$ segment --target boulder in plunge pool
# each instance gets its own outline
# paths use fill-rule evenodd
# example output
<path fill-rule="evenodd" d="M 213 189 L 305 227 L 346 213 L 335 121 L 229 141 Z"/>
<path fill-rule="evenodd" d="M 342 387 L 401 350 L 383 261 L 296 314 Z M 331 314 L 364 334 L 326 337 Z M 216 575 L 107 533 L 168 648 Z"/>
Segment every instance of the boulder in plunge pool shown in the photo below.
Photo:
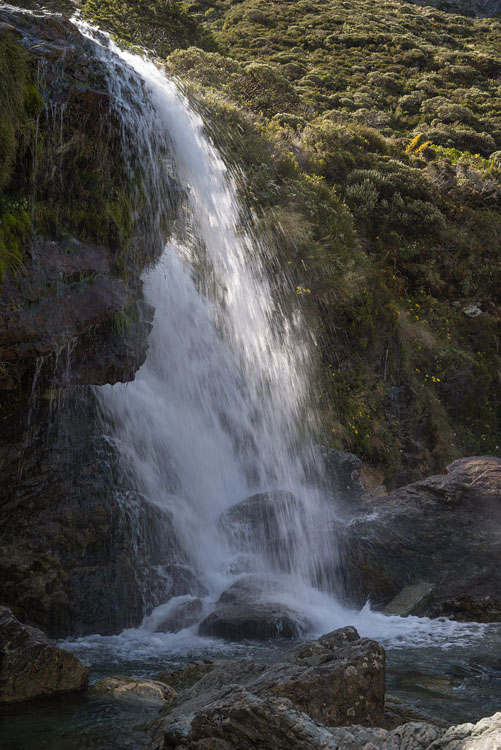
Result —
<path fill-rule="evenodd" d="M 273 600 L 273 595 L 278 589 L 278 585 L 274 581 L 253 576 L 249 576 L 237 581 L 219 597 L 216 610 L 201 622 L 198 631 L 200 636 L 218 637 L 236 641 L 245 640 L 266 640 L 274 638 L 292 639 L 303 635 L 311 629 L 311 624 L 304 615 L 282 602 Z"/>
<path fill-rule="evenodd" d="M 8 607 L 0 607 L 0 703 L 20 702 L 32 698 L 66 692 L 81 690 L 88 684 L 89 668 L 85 666 L 70 652 L 60 649 L 41 631 L 20 622 Z"/>
<path fill-rule="evenodd" d="M 203 614 L 203 601 L 197 598 L 179 604 L 171 610 L 167 616 L 160 622 L 156 629 L 156 632 L 169 633 L 176 633 L 183 629 L 191 626 L 200 621 Z"/>

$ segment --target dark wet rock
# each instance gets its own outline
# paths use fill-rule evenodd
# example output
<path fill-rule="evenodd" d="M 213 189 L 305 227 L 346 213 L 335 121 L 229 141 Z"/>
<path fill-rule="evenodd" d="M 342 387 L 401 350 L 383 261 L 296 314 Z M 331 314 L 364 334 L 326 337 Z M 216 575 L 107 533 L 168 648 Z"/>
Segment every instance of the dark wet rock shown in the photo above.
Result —
<path fill-rule="evenodd" d="M 336 531 L 345 561 L 346 595 L 361 605 L 369 598 L 374 605 L 383 607 L 404 588 L 425 581 L 435 588 L 429 597 L 419 608 L 419 614 L 431 616 L 448 616 L 454 619 L 486 622 L 499 620 L 501 609 L 501 572 L 498 562 L 501 556 L 501 459 L 494 457 L 473 457 L 457 460 L 448 467 L 446 472 L 396 490 L 385 497 L 374 499 L 365 505 L 367 513 L 355 519 L 340 532 L 337 526 Z"/>
<path fill-rule="evenodd" d="M 293 639 L 305 634 L 311 628 L 311 624 L 299 613 L 280 603 L 258 602 L 243 604 L 238 604 L 221 607 L 206 617 L 200 624 L 198 631 L 200 636 L 217 637 L 235 641 L 249 640 L 288 639 Z"/>
<path fill-rule="evenodd" d="M 124 130 L 107 91 L 105 69 L 93 53 L 91 43 L 65 18 L 24 12 L 2 4 L 0 22 L 16 29 L 16 37 L 29 54 L 43 101 L 39 115 L 26 130 L 38 134 L 39 144 L 34 173 L 29 173 L 34 159 L 20 147 L 11 186 L 16 198 L 36 207 L 30 239 L 22 246 L 23 264 L 17 271 L 5 274 L 0 293 L 0 457 L 3 472 L 0 487 L 0 600 L 13 607 L 22 620 L 42 627 L 53 636 L 99 632 L 107 634 L 138 625 L 145 614 L 171 596 L 191 593 L 196 573 L 187 574 L 188 563 L 173 536 L 170 514 L 152 506 L 125 477 L 114 448 L 103 439 L 94 392 L 89 386 L 132 380 L 145 358 L 154 310 L 143 299 L 141 271 L 157 257 L 160 244 L 135 187 L 126 175 L 135 171 L 125 169 Z M 126 218 L 134 212 L 134 227 Z"/>
<path fill-rule="evenodd" d="M 425 609 L 428 602 L 431 598 L 434 590 L 434 586 L 426 582 L 420 582 L 403 588 L 384 608 L 384 614 L 389 615 L 395 615 L 404 617 L 412 615 L 420 615 Z"/>
<path fill-rule="evenodd" d="M 384 750 L 496 750 L 501 736 L 501 713 L 475 723 L 456 726 L 448 729 L 420 721 L 408 722 L 391 730 L 358 725 L 327 727 L 299 710 L 288 698 L 258 696 L 250 689 L 240 685 L 229 685 L 225 694 L 209 702 L 195 713 L 185 713 L 154 724 L 154 749 L 162 750 L 253 750 L 258 747 L 262 750 Z"/>
<path fill-rule="evenodd" d="M 251 496 L 231 507 L 222 514 L 219 523 L 220 528 L 225 532 L 230 542 L 238 552 L 253 551 L 262 549 L 270 539 L 281 538 L 290 527 L 290 519 L 295 518 L 303 512 L 301 503 L 292 493 L 280 490 L 262 493 Z"/>
<path fill-rule="evenodd" d="M 269 598 L 283 590 L 283 587 L 277 579 L 263 576 L 249 575 L 236 580 L 230 587 L 221 593 L 217 603 L 226 605 L 243 604 Z"/>
<path fill-rule="evenodd" d="M 367 494 L 362 479 L 363 464 L 359 458 L 352 453 L 331 449 L 321 445 L 317 447 L 322 467 L 322 472 L 326 487 L 332 494 L 336 501 L 354 508 L 359 507 L 363 502 Z"/>
<path fill-rule="evenodd" d="M 216 605 L 216 610 L 207 616 L 200 624 L 198 631 L 201 636 L 217 637 L 233 640 L 265 640 L 275 638 L 292 639 L 305 634 L 312 626 L 306 617 L 280 601 L 274 601 L 273 597 L 280 591 L 279 583 L 271 579 L 264 579 L 254 576 L 248 576 L 237 581 L 228 589 L 222 593 Z"/>
<path fill-rule="evenodd" d="M 70 652 L 60 649 L 40 630 L 23 624 L 15 617 L 9 608 L 0 606 L 0 703 L 18 702 L 37 697 L 80 690 L 88 684 L 89 668 L 85 666 Z"/>
<path fill-rule="evenodd" d="M 139 625 L 145 613 L 172 597 L 191 593 L 197 580 L 175 538 L 170 513 L 153 505 L 139 493 L 127 489 L 111 445 L 94 435 L 95 424 L 92 411 L 85 402 L 82 413 L 74 403 L 73 422 L 67 430 L 64 425 L 52 426 L 48 436 L 39 436 L 44 458 L 40 465 L 38 454 L 27 450 L 24 462 L 26 481 L 18 481 L 17 492 L 13 495 L 8 482 L 0 487 L 1 518 L 0 523 L 0 600 L 9 602 L 24 621 L 44 627 L 50 634 L 58 637 L 94 633 L 108 634 Z M 12 450 L 12 464 L 4 464 L 4 478 L 10 469 L 16 477 L 19 455 Z"/>
<path fill-rule="evenodd" d="M 105 678 L 94 684 L 88 694 L 101 699 L 106 698 L 114 700 L 154 704 L 162 707 L 171 702 L 175 699 L 177 694 L 174 689 L 162 682 L 155 680 L 135 678 L 125 676 Z"/>
<path fill-rule="evenodd" d="M 205 661 L 195 661 L 179 669 L 169 672 L 162 672 L 157 675 L 155 679 L 164 683 L 178 691 L 184 691 L 190 688 L 196 683 L 205 675 L 214 669 L 214 662 L 207 660 Z"/>
<path fill-rule="evenodd" d="M 204 606 L 201 599 L 193 599 L 193 600 L 181 603 L 172 610 L 169 614 L 157 627 L 156 632 L 175 633 L 183 629 L 191 626 L 200 621 L 203 613 Z"/>

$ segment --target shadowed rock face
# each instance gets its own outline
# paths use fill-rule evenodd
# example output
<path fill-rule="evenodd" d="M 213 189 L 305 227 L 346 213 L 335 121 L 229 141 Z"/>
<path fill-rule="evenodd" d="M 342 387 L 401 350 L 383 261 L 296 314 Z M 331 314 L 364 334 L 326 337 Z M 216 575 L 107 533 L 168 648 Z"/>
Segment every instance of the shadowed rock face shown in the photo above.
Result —
<path fill-rule="evenodd" d="M 24 625 L 5 607 L 0 607 L 0 703 L 18 702 L 37 697 L 83 689 L 88 684 L 89 668 L 84 666 L 74 655 L 57 647 L 40 630 Z"/>
<path fill-rule="evenodd" d="M 361 604 L 368 598 L 376 605 L 385 605 L 406 586 L 427 582 L 432 590 L 413 614 L 436 616 L 443 615 L 458 619 L 476 621 L 497 621 L 501 619 L 501 574 L 499 566 L 501 555 L 501 459 L 493 457 L 474 457 L 457 460 L 444 473 L 393 491 L 388 496 L 366 501 L 365 508 L 367 514 L 354 519 L 341 535 L 345 558 L 348 595 Z"/>
<path fill-rule="evenodd" d="M 6 194 L 25 201 L 33 218 L 31 240 L 22 248 L 23 265 L 16 273 L 7 273 L 0 289 L 0 456 L 2 479 L 0 486 L 0 600 L 13 607 L 22 620 L 40 626 L 55 636 L 93 632 L 112 633 L 139 623 L 145 611 L 171 596 L 190 592 L 195 576 L 178 575 L 176 566 L 188 566 L 173 537 L 170 515 L 152 507 L 125 479 L 112 446 L 105 442 L 91 385 L 131 381 L 146 356 L 153 309 L 143 301 L 141 270 L 158 255 L 159 247 L 142 208 L 135 204 L 136 187 L 128 183 L 122 127 L 107 90 L 103 63 L 96 60 L 90 45 L 69 22 L 60 17 L 21 13 L 4 6 L 0 10 L 0 31 L 28 50 L 36 83 L 43 97 L 42 107 L 31 124 L 38 137 L 37 155 L 21 149 Z"/>

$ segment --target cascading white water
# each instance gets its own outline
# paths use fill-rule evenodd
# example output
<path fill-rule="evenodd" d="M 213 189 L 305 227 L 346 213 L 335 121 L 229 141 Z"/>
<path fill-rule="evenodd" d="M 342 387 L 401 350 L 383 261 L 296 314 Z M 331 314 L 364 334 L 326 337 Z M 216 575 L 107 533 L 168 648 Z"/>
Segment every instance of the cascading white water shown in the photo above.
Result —
<path fill-rule="evenodd" d="M 307 376 L 309 353 L 304 337 L 300 335 L 300 315 L 293 322 L 285 315 L 264 271 L 265 252 L 244 222 L 233 177 L 206 136 L 202 119 L 191 109 L 176 85 L 148 60 L 126 52 L 100 48 L 108 63 L 110 93 L 133 139 L 126 145 L 142 158 L 142 170 L 150 195 L 152 219 L 161 227 L 174 161 L 176 176 L 184 189 L 187 219 L 178 238 L 167 243 L 162 259 L 146 278 L 146 297 L 156 310 L 148 357 L 132 385 L 101 389 L 101 401 L 115 432 L 113 436 L 139 489 L 149 501 L 171 510 L 177 539 L 212 594 L 217 594 L 233 577 L 244 572 L 278 573 L 258 543 L 247 537 L 242 550 L 242 534 L 226 535 L 218 522 L 222 513 L 252 494 L 280 489 L 296 496 L 276 507 L 278 535 L 284 541 L 280 569 L 288 573 L 285 589 L 301 590 L 319 581 L 325 557 L 335 558 L 334 540 L 321 532 L 334 510 L 305 478 L 314 473 L 315 459 L 309 424 Z"/>

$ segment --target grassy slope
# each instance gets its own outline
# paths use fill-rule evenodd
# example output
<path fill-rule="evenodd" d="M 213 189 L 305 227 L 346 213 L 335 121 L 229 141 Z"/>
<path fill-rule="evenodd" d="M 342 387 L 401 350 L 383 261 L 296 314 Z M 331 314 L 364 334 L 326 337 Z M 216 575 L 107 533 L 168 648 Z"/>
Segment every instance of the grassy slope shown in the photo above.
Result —
<path fill-rule="evenodd" d="M 384 469 L 387 479 L 399 482 L 440 468 L 456 455 L 499 452 L 501 415 L 499 338 L 500 306 L 500 171 L 491 155 L 501 148 L 500 93 L 500 21 L 477 20 L 393 1 L 259 0 L 200 2 L 180 7 L 213 34 L 219 54 L 194 48 L 173 51 L 168 62 L 206 113 L 213 135 L 227 156 L 244 170 L 243 196 L 257 211 L 263 233 L 274 237 L 280 265 L 287 270 L 291 295 L 300 295 L 309 324 L 318 340 L 318 374 L 313 400 L 335 447 L 350 449 Z M 480 304 L 483 314 L 470 318 L 463 311 L 470 303 Z M 100 6 L 121 6 L 123 0 L 110 0 Z M 144 42 L 152 46 L 149 19 Z M 133 41 L 142 41 L 139 21 Z"/>

